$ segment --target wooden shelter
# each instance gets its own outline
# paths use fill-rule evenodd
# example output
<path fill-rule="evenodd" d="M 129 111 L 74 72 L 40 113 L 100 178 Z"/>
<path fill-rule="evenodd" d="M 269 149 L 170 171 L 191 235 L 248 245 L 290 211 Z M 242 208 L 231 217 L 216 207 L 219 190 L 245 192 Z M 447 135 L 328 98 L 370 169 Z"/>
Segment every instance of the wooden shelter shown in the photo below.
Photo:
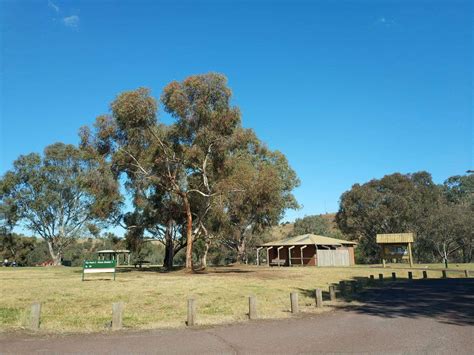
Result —
<path fill-rule="evenodd" d="M 296 265 L 307 266 L 349 266 L 355 264 L 354 251 L 354 247 L 357 243 L 350 241 L 312 234 L 306 234 L 280 240 L 263 244 L 257 247 L 257 265 L 260 265 L 259 253 L 262 249 L 266 248 L 266 261 L 268 266 L 292 266 Z"/>
<path fill-rule="evenodd" d="M 382 249 L 381 256 L 384 267 L 386 260 L 395 260 L 399 262 L 404 260 L 408 260 L 410 266 L 413 266 L 412 247 L 412 243 L 414 242 L 414 233 L 393 233 L 389 234 L 376 234 L 376 243 L 381 245 Z"/>
<path fill-rule="evenodd" d="M 98 255 L 98 260 L 115 260 L 118 267 L 119 264 L 120 266 L 120 260 L 122 256 L 123 265 L 124 264 L 130 265 L 130 254 L 131 254 L 130 250 L 100 250 L 96 252 Z"/>

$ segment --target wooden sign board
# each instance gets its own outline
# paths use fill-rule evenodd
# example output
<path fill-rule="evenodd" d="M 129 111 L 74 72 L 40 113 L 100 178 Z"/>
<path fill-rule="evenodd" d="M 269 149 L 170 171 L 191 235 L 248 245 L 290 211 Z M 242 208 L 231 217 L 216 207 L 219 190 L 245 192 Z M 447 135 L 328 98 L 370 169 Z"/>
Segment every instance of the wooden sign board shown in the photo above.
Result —
<path fill-rule="evenodd" d="M 382 245 L 382 261 L 385 268 L 385 261 L 386 257 L 394 257 L 397 259 L 405 259 L 407 255 L 411 266 L 413 266 L 412 248 L 412 244 L 414 241 L 414 233 L 393 233 L 389 234 L 376 234 L 376 243 Z M 399 249 L 406 247 L 407 251 L 402 253 L 395 247 L 399 247 Z M 393 253 L 393 249 L 395 249 L 396 253 Z"/>
<path fill-rule="evenodd" d="M 376 243 L 381 244 L 396 244 L 413 243 L 414 241 L 414 234 L 412 233 L 393 233 L 389 234 L 377 234 L 376 237 Z"/>
<path fill-rule="evenodd" d="M 92 261 L 84 261 L 83 265 L 82 280 L 83 282 L 84 280 L 84 276 L 85 274 L 94 273 L 113 273 L 114 277 L 114 281 L 115 279 L 116 265 L 116 261 L 114 260 L 96 260 Z"/>

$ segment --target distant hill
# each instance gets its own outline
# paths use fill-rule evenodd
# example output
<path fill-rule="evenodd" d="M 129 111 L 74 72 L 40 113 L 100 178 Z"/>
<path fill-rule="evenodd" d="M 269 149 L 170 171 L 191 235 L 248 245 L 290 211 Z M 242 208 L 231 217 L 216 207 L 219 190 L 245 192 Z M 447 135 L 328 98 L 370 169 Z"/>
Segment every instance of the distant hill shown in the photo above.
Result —
<path fill-rule="evenodd" d="M 294 226 L 294 223 L 287 223 L 276 226 L 272 227 L 268 232 L 269 235 L 268 240 L 278 240 L 286 238 L 293 230 Z M 337 213 L 328 213 L 326 214 L 321 214 L 320 216 L 325 219 L 328 223 L 330 227 L 330 232 L 335 232 L 339 231 L 335 219 Z"/>

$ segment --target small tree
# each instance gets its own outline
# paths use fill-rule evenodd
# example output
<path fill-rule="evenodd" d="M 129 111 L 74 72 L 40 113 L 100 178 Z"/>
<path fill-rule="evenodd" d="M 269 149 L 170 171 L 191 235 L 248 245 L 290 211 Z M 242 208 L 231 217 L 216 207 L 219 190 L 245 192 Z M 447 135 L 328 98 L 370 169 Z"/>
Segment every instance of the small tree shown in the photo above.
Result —
<path fill-rule="evenodd" d="M 121 199 L 117 183 L 114 179 L 107 164 L 96 157 L 91 156 L 71 145 L 56 143 L 45 148 L 43 157 L 34 153 L 24 156 L 20 156 L 14 163 L 13 171 L 8 171 L 0 181 L 1 200 L 1 209 L 7 217 L 3 219 L 9 223 L 13 221 L 21 223 L 28 229 L 43 238 L 47 243 L 50 255 L 55 265 L 60 265 L 62 256 L 66 247 L 75 239 L 82 236 L 86 233 L 89 226 L 101 224 L 117 211 Z"/>
<path fill-rule="evenodd" d="M 462 208 L 463 207 L 443 204 L 427 219 L 427 238 L 432 244 L 436 254 L 443 260 L 446 268 L 448 268 L 448 260 L 449 256 L 464 246 L 462 242 L 465 237 L 472 239 L 474 234 L 474 220 L 471 212 Z"/>

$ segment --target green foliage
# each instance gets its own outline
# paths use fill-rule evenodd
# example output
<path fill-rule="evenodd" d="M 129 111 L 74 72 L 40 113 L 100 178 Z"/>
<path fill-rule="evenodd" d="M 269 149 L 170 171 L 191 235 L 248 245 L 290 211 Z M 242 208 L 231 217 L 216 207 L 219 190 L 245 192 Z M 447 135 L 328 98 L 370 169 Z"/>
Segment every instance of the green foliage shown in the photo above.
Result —
<path fill-rule="evenodd" d="M 303 218 L 299 218 L 295 220 L 294 225 L 293 231 L 290 233 L 289 237 L 306 234 L 310 234 L 309 233 L 318 235 L 329 236 L 330 234 L 330 226 L 327 220 L 322 217 L 323 216 L 317 215 L 310 216 L 306 216 Z"/>
<path fill-rule="evenodd" d="M 1 209 L 5 216 L 3 223 L 9 226 L 20 222 L 28 229 L 41 237 L 47 242 L 51 257 L 55 264 L 59 264 L 64 250 L 73 240 L 86 234 L 93 224 L 98 225 L 117 211 L 120 200 L 118 185 L 112 176 L 109 166 L 97 156 L 93 157 L 71 145 L 56 143 L 45 148 L 43 156 L 33 153 L 25 156 L 21 156 L 15 161 L 13 170 L 7 172 L 0 181 L 1 197 Z"/>
<path fill-rule="evenodd" d="M 412 232 L 416 234 L 414 249 L 415 256 L 419 261 L 430 262 L 441 257 L 446 263 L 449 256 L 469 262 L 472 260 L 474 222 L 473 205 L 473 179 L 472 175 L 451 177 L 441 186 L 434 184 L 429 174 L 425 172 L 404 175 L 397 173 L 385 176 L 379 180 L 374 180 L 362 185 L 356 184 L 341 196 L 340 208 L 336 218 L 337 223 L 342 232 L 350 238 L 359 241 L 358 248 L 361 260 L 365 262 L 378 262 L 380 248 L 375 242 L 376 233 L 389 233 Z"/>
<path fill-rule="evenodd" d="M 20 157 L 15 161 L 13 170 L 6 173 L 0 182 L 2 224 L 8 234 L 18 222 L 45 240 L 52 259 L 59 265 L 61 258 L 67 258 L 75 265 L 96 247 L 88 242 L 76 242 L 77 238 L 88 236 L 100 237 L 101 226 L 120 221 L 127 231 L 124 244 L 133 250 L 137 258 L 148 258 L 157 251 L 146 240 L 153 239 L 160 240 L 165 247 L 165 265 L 172 268 L 174 255 L 186 248 L 186 268 L 192 267 L 193 241 L 199 241 L 193 258 L 205 260 L 208 252 L 215 253 L 229 247 L 230 253 L 223 259 L 243 261 L 247 258 L 247 245 L 253 246 L 252 239 L 266 228 L 278 223 L 286 209 L 299 207 L 291 191 L 300 183 L 283 153 L 269 150 L 256 136 L 254 132 L 241 126 L 240 109 L 232 104 L 232 94 L 225 76 L 215 73 L 207 73 L 172 82 L 165 87 L 160 99 L 163 109 L 175 120 L 167 126 L 158 121 L 158 102 L 145 87 L 119 94 L 110 105 L 111 114 L 97 117 L 93 128 L 86 127 L 80 128 L 80 148 L 60 143 L 46 147 L 43 155 L 35 154 Z M 119 188 L 121 181 L 132 198 L 133 210 L 119 216 L 121 198 Z"/>
<path fill-rule="evenodd" d="M 38 243 L 36 238 L 27 237 L 13 233 L 9 233 L 0 235 L 0 249 L 1 261 L 7 259 L 11 262 L 16 262 L 20 266 L 24 266 L 29 265 L 29 261 L 30 255 L 35 249 Z"/>
<path fill-rule="evenodd" d="M 165 87 L 161 96 L 161 102 L 165 111 L 173 117 L 174 121 L 171 125 L 160 124 L 157 119 L 157 103 L 148 90 L 142 88 L 120 94 L 111 105 L 112 116 L 98 116 L 95 125 L 95 133 L 86 127 L 81 130 L 81 148 L 110 161 L 115 175 L 125 177 L 125 186 L 133 197 L 134 210 L 122 216 L 127 232 L 126 237 L 128 246 L 139 253 L 147 237 L 162 241 L 166 248 L 166 267 L 172 267 L 173 255 L 186 247 L 186 268 L 191 266 L 193 241 L 205 238 L 206 249 L 198 245 L 194 257 L 198 259 L 207 255 L 210 237 L 216 241 L 233 227 L 240 230 L 250 229 L 254 232 L 278 222 L 286 209 L 298 206 L 291 191 L 299 182 L 283 154 L 269 151 L 250 130 L 242 128 L 239 109 L 231 104 L 231 91 L 224 76 L 216 73 L 190 76 L 181 82 L 172 82 Z M 239 255 L 245 255 L 245 235 L 237 237 Z M 235 245 L 216 243 L 236 249 Z"/>

